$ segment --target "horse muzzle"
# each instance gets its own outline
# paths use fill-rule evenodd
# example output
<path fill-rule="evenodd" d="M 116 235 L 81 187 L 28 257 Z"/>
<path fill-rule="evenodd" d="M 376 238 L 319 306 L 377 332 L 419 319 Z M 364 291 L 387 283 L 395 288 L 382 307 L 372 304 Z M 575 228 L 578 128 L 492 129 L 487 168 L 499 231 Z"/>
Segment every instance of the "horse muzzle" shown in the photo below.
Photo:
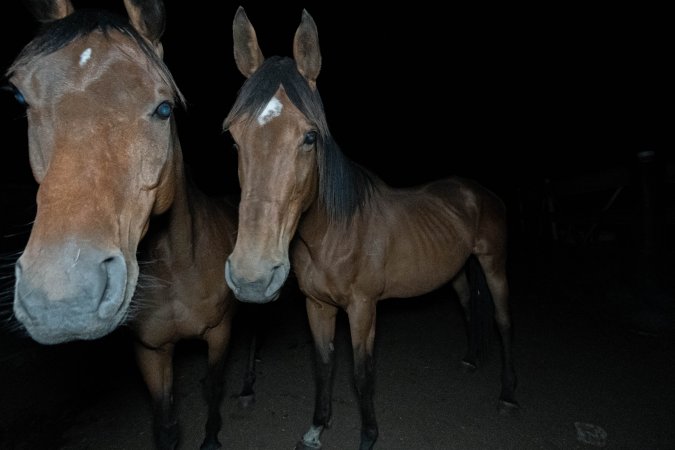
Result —
<path fill-rule="evenodd" d="M 287 261 L 277 264 L 272 265 L 268 270 L 257 270 L 253 272 L 254 276 L 248 276 L 239 275 L 234 264 L 229 257 L 225 265 L 225 280 L 238 300 L 247 303 L 256 303 L 260 304 L 267 303 L 274 301 L 279 297 L 281 290 L 290 272 L 290 265 Z"/>
<path fill-rule="evenodd" d="M 97 339 L 113 331 L 124 319 L 129 302 L 127 292 L 127 263 L 120 251 L 107 251 L 95 248 L 67 245 L 39 251 L 38 255 L 30 256 L 26 253 L 17 261 L 14 303 L 14 313 L 33 339 L 42 344 L 55 344 L 77 340 Z"/>

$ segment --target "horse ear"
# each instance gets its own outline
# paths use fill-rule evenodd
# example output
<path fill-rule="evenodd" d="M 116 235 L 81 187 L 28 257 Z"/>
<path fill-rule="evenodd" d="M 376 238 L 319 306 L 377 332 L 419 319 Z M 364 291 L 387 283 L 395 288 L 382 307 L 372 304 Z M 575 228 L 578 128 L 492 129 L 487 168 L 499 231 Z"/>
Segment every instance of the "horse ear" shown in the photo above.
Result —
<path fill-rule="evenodd" d="M 132 25 L 138 32 L 150 42 L 161 57 L 163 53 L 163 48 L 160 39 L 164 32 L 166 20 L 165 8 L 162 0 L 123 0 Z"/>
<path fill-rule="evenodd" d="M 71 14 L 75 10 L 70 0 L 28 0 L 24 2 L 32 15 L 40 22 L 49 22 L 63 18 Z"/>
<path fill-rule="evenodd" d="M 294 55 L 298 70 L 307 80 L 313 90 L 316 86 L 316 80 L 319 74 L 321 67 L 321 56 L 320 52 L 317 27 L 311 15 L 303 8 L 301 23 L 295 33 L 293 49 Z"/>
<path fill-rule="evenodd" d="M 236 12 L 233 25 L 234 59 L 239 70 L 245 77 L 249 77 L 262 65 L 264 58 L 258 44 L 256 33 L 242 6 L 239 6 Z"/>

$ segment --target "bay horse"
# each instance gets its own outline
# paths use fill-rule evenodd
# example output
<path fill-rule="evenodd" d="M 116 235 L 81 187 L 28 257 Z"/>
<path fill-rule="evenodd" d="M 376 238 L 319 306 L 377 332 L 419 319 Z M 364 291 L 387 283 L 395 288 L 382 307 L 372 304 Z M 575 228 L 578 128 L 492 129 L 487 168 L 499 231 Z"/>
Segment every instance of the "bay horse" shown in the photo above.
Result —
<path fill-rule="evenodd" d="M 177 446 L 179 429 L 173 401 L 175 344 L 186 338 L 206 341 L 208 365 L 204 388 L 208 412 L 202 449 L 218 449 L 225 362 L 237 302 L 222 276 L 222 268 L 234 245 L 237 222 L 237 205 L 205 195 L 186 173 L 173 110 L 185 101 L 163 59 L 162 37 L 165 26 L 165 5 L 159 0 L 124 0 L 128 18 L 101 10 L 75 9 L 70 0 L 30 1 L 31 14 L 44 26 L 15 59 L 6 74 L 16 99 L 26 107 L 30 165 L 38 186 L 36 215 L 26 247 L 16 263 L 13 312 L 33 340 L 46 345 L 100 338 L 125 325 L 133 331 L 137 363 L 152 400 L 154 440 L 159 449 L 173 449 Z"/>
<path fill-rule="evenodd" d="M 232 135 L 238 156 L 238 171 L 241 190 L 237 241 L 225 267 L 225 278 L 240 302 L 266 303 L 277 299 L 292 267 L 306 302 L 306 310 L 315 348 L 316 364 L 316 392 L 313 421 L 296 448 L 315 449 L 321 447 L 320 435 L 330 422 L 335 355 L 333 342 L 339 308 L 347 313 L 353 353 L 353 375 L 361 413 L 360 449 L 372 449 L 379 435 L 373 399 L 375 367 L 373 353 L 376 324 L 376 305 L 380 299 L 418 297 L 451 282 L 462 304 L 470 330 L 468 350 L 462 362 L 470 369 L 476 368 L 486 341 L 482 340 L 496 321 L 502 346 L 501 392 L 498 404 L 502 412 L 514 411 L 519 407 L 515 398 L 516 376 L 512 359 L 512 342 L 506 269 L 507 233 L 505 204 L 496 195 L 472 180 L 453 177 L 410 188 L 396 188 L 386 184 L 372 172 L 345 157 L 330 134 L 317 84 L 321 61 L 316 23 L 305 9 L 293 40 L 293 58 L 276 56 L 265 58 L 258 44 L 256 33 L 242 6 L 236 12 L 233 24 L 234 56 L 237 68 L 247 78 L 222 126 Z"/>

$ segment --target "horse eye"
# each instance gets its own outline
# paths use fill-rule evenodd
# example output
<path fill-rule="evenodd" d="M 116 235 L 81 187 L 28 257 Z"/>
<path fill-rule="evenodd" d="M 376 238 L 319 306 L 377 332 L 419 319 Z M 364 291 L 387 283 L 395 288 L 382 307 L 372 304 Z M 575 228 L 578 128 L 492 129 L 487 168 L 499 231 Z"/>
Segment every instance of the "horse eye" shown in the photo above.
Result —
<path fill-rule="evenodd" d="M 166 101 L 164 101 L 155 110 L 153 115 L 163 120 L 165 120 L 172 116 L 171 115 L 173 110 L 173 106 L 170 102 Z"/>
<path fill-rule="evenodd" d="M 19 104 L 23 106 L 27 106 L 27 102 L 24 96 L 20 91 L 16 90 L 14 92 L 14 96 L 16 100 Z"/>
<path fill-rule="evenodd" d="M 312 145 L 316 143 L 317 137 L 317 132 L 312 130 L 306 133 L 304 139 L 303 144 L 306 145 Z"/>
<path fill-rule="evenodd" d="M 3 89 L 12 93 L 16 101 L 22 106 L 26 107 L 29 105 L 28 104 L 24 96 L 19 89 L 14 86 L 13 84 L 9 83 L 9 84 L 3 87 Z"/>

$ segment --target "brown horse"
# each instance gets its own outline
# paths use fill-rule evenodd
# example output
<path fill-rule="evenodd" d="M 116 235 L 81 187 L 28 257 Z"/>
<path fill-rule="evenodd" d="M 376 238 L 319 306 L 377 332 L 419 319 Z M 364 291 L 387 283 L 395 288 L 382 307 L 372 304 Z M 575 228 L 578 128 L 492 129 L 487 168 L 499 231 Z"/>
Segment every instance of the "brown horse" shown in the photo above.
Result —
<path fill-rule="evenodd" d="M 316 83 L 321 65 L 317 29 L 313 19 L 305 10 L 294 38 L 293 58 L 275 56 L 265 59 L 259 47 L 256 34 L 242 7 L 233 19 L 234 53 L 237 68 L 247 78 L 223 126 L 232 134 L 237 149 L 241 192 L 238 239 L 225 267 L 225 278 L 240 301 L 262 303 L 275 300 L 288 275 L 292 264 L 300 288 L 305 295 L 308 318 L 315 345 L 317 368 L 316 398 L 312 425 L 296 448 L 320 448 L 320 433 L 330 422 L 336 316 L 340 307 L 348 316 L 353 352 L 354 376 L 362 421 L 360 449 L 372 449 L 378 435 L 373 398 L 375 368 L 373 358 L 377 302 L 382 299 L 420 296 L 451 281 L 458 293 L 472 331 L 464 364 L 473 369 L 483 345 L 478 338 L 496 323 L 501 337 L 503 360 L 500 408 L 509 411 L 518 407 L 514 395 L 516 380 L 511 353 L 511 331 L 506 270 L 506 228 L 505 207 L 498 197 L 472 180 L 448 178 L 414 188 L 393 188 L 364 168 L 345 158 L 330 133 Z"/>
<path fill-rule="evenodd" d="M 208 344 L 208 369 L 205 385 L 208 413 L 203 449 L 221 448 L 218 439 L 226 351 L 237 301 L 221 276 L 225 261 L 234 246 L 237 206 L 205 196 L 186 176 L 173 111 L 184 100 L 162 58 L 161 36 L 165 26 L 165 10 L 162 1 L 124 0 L 129 19 L 98 10 L 75 10 L 70 0 L 32 1 L 31 10 L 44 27 L 15 60 L 7 74 L 18 101 L 27 107 L 30 164 L 38 185 L 37 212 L 27 245 L 16 265 L 14 314 L 35 341 L 45 344 L 97 339 L 126 324 L 134 331 L 137 361 L 152 398 L 155 440 L 158 448 L 173 449 L 178 442 L 178 426 L 173 404 L 173 356 L 175 344 L 182 339 L 202 339 Z"/>

